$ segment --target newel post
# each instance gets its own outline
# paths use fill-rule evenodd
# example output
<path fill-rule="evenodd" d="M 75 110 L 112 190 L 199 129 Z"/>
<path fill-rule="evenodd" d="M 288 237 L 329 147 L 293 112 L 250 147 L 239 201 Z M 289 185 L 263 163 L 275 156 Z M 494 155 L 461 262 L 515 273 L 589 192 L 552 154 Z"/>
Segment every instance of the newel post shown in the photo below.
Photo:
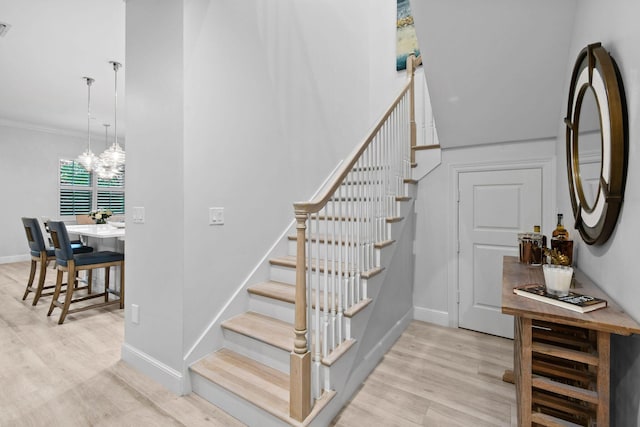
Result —
<path fill-rule="evenodd" d="M 311 410 L 311 357 L 306 336 L 307 330 L 306 276 L 306 253 L 305 249 L 307 212 L 296 210 L 297 250 L 296 273 L 295 314 L 294 333 L 295 331 L 294 349 L 290 357 L 290 416 L 298 421 L 303 421 L 309 414 Z"/>
<path fill-rule="evenodd" d="M 415 147 L 417 142 L 417 136 L 415 116 L 415 82 L 414 78 L 415 74 L 415 67 L 418 61 L 416 59 L 415 55 L 411 54 L 407 59 L 406 70 L 407 68 L 407 74 L 410 79 L 410 119 L 409 117 L 410 125 L 410 141 L 411 150 L 410 159 L 412 164 L 415 163 L 415 151 L 413 147 Z"/>

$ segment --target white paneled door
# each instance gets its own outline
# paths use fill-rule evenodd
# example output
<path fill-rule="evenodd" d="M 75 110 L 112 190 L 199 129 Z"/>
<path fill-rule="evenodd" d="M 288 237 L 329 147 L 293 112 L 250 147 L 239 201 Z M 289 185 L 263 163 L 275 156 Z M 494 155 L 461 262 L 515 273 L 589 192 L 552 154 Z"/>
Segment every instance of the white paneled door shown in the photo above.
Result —
<path fill-rule="evenodd" d="M 517 234 L 522 231 L 532 231 L 534 225 L 542 225 L 542 170 L 537 168 L 522 169 L 463 172 L 459 174 L 459 223 L 458 288 L 459 294 L 458 321 L 460 327 L 509 338 L 513 337 L 513 317 L 501 313 L 502 263 L 504 255 L 518 256 Z"/>

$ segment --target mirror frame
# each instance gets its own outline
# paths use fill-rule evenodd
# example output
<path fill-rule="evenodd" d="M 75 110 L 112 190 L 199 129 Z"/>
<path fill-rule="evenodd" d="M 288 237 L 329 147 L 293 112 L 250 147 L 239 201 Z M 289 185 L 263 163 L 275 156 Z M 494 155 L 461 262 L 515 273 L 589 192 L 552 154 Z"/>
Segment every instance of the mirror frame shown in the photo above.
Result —
<path fill-rule="evenodd" d="M 569 190 L 576 228 L 585 242 L 590 245 L 594 244 L 598 245 L 606 242 L 615 227 L 622 203 L 626 178 L 628 136 L 626 103 L 621 77 L 614 61 L 600 43 L 589 44 L 579 53 L 573 69 L 568 99 L 566 123 L 566 155 Z M 579 125 L 582 103 L 585 93 L 590 88 L 594 91 L 599 110 L 602 151 L 601 171 L 599 189 L 592 207 L 586 203 L 579 171 Z"/>

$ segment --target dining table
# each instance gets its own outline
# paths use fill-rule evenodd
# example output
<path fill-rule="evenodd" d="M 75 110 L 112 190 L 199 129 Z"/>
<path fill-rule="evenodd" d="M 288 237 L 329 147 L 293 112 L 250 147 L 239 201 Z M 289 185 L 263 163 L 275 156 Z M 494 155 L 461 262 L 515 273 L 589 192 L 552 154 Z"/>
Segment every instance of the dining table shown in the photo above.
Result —
<path fill-rule="evenodd" d="M 124 223 L 120 223 L 116 226 L 109 223 L 104 224 L 72 225 L 66 225 L 68 234 L 73 235 L 79 235 L 83 243 L 94 248 L 94 251 L 111 251 L 124 253 L 125 235 L 125 230 Z M 104 287 L 104 272 L 98 270 L 94 276 L 94 284 L 100 287 Z M 116 274 L 110 274 L 111 287 L 120 290 L 120 275 L 117 271 Z"/>

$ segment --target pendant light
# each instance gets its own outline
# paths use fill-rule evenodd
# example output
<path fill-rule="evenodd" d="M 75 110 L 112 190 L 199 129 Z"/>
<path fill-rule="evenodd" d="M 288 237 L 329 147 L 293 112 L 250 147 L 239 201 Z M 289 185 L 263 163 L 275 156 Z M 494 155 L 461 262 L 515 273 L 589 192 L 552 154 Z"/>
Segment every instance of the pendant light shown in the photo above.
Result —
<path fill-rule="evenodd" d="M 105 164 L 104 162 L 100 161 L 98 166 L 94 169 L 100 179 L 110 180 L 114 178 L 121 172 L 117 169 Z M 102 124 L 105 128 L 105 147 L 109 147 L 108 129 L 110 126 L 110 124 Z"/>
<path fill-rule="evenodd" d="M 78 157 L 76 161 L 82 165 L 89 173 L 96 167 L 97 167 L 100 160 L 91 150 L 91 140 L 90 127 L 91 115 L 90 111 L 91 95 L 91 86 L 95 79 L 88 77 L 82 77 L 86 80 L 88 94 L 87 111 L 87 149 L 80 155 Z"/>
<path fill-rule="evenodd" d="M 118 171 L 118 173 L 122 171 L 125 163 L 125 152 L 118 142 L 117 125 L 117 73 L 122 64 L 115 61 L 111 61 L 108 63 L 112 64 L 114 72 L 114 127 L 114 143 L 101 154 L 100 157 L 101 162 L 108 168 L 114 169 Z"/>

